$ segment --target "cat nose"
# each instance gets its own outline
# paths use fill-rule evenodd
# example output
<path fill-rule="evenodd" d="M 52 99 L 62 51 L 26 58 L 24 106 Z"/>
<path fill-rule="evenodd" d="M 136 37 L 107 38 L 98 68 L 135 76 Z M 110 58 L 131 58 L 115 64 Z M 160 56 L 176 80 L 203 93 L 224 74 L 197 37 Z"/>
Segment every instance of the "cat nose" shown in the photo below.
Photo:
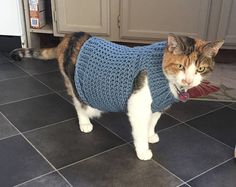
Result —
<path fill-rule="evenodd" d="M 193 81 L 189 79 L 182 79 L 182 83 L 185 84 L 187 84 L 189 87 L 191 85 Z"/>

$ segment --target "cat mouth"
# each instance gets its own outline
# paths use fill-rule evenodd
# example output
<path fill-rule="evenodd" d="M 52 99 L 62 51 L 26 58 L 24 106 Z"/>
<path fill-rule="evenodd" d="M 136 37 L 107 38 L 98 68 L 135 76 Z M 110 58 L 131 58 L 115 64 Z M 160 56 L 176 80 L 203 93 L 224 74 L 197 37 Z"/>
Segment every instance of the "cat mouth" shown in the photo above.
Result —
<path fill-rule="evenodd" d="M 178 86 L 174 84 L 176 91 L 178 95 L 178 99 L 183 102 L 185 102 L 189 99 L 189 95 L 186 88 L 182 86 L 179 87 L 181 88 L 176 87 Z"/>

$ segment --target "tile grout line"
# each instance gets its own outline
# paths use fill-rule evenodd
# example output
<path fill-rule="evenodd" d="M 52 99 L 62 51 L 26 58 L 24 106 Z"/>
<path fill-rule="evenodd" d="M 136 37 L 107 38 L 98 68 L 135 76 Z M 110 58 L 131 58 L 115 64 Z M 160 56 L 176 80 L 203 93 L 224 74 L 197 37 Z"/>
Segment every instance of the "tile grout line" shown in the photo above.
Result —
<path fill-rule="evenodd" d="M 37 98 L 40 97 L 54 94 L 54 92 L 50 92 L 48 93 L 42 94 L 30 97 L 22 99 L 17 100 L 4 103 L 0 104 L 0 106 L 2 106 L 15 103 L 28 100 L 31 99 Z"/>
<path fill-rule="evenodd" d="M 70 118 L 65 120 L 53 123 L 40 127 L 33 129 L 22 132 L 22 134 L 30 133 L 35 131 L 50 127 L 56 125 L 58 125 L 62 123 L 70 121 L 75 120 L 78 118 L 76 117 L 72 118 Z M 21 134 L 17 131 L 17 134 L 14 134 L 6 137 L 0 138 L 0 141 L 6 139 L 19 135 Z M 0 114 L 4 115 L 1 111 L 0 110 Z M 5 116 L 3 117 L 6 118 Z"/>
<path fill-rule="evenodd" d="M 170 114 L 166 112 L 163 113 L 174 119 L 182 123 L 183 123 L 182 120 L 178 119 Z"/>
<path fill-rule="evenodd" d="M 183 183 L 179 184 L 182 185 L 186 183 L 185 181 L 176 175 L 176 174 L 172 172 L 162 165 L 152 157 L 152 159 L 151 160 L 157 165 L 170 174 L 181 181 Z M 133 141 L 127 142 L 127 143 L 135 152 L 135 150 L 134 146 L 130 143 Z"/>
<path fill-rule="evenodd" d="M 28 75 L 23 75 L 25 76 L 20 76 L 11 78 L 3 79 L 0 80 L 0 83 L 5 81 L 9 81 L 12 80 L 26 78 L 30 76 Z M 25 72 L 24 71 L 24 73 L 25 73 Z"/>
<path fill-rule="evenodd" d="M 122 140 L 127 143 L 127 142 L 131 142 L 129 141 L 128 141 L 121 137 L 110 129 L 105 126 L 101 123 L 95 119 L 92 119 L 101 126 L 108 131 Z"/>
<path fill-rule="evenodd" d="M 220 103 L 224 104 L 222 105 L 229 106 L 235 103 L 236 102 L 227 102 L 227 104 L 226 104 L 222 102 Z"/>
<path fill-rule="evenodd" d="M 228 107 L 224 105 L 222 106 L 221 106 L 218 108 L 212 110 L 204 114 L 197 116 L 183 122 L 188 122 L 192 120 L 195 120 L 196 119 L 204 116 L 212 113 L 222 109 L 225 108 L 226 108 Z"/>
<path fill-rule="evenodd" d="M 13 65 L 17 67 L 23 71 L 28 74 L 31 74 L 32 76 L 36 76 L 49 73 L 57 72 L 61 71 L 59 69 L 51 70 L 43 72 L 37 73 L 31 73 L 26 71 L 22 66 L 18 64 L 18 61 L 15 61 L 8 58 L 8 62 L 9 62 Z M 28 63 L 32 63 L 34 62 L 30 62 Z M 58 63 L 56 66 L 58 67 Z"/>
<path fill-rule="evenodd" d="M 58 94 L 65 100 L 69 103 L 73 105 L 74 106 L 72 99 L 71 101 L 65 97 L 60 94 L 60 92 L 63 93 L 61 92 L 66 92 L 67 93 L 67 90 L 60 90 L 62 91 L 57 91 Z M 67 94 L 67 95 L 68 95 L 69 94 Z M 71 97 L 71 96 L 70 95 L 70 97 Z"/>
<path fill-rule="evenodd" d="M 224 143 L 212 136 L 205 133 L 194 127 L 193 127 L 190 125 L 186 123 L 183 124 L 194 130 L 202 134 L 215 141 L 231 149 L 232 150 L 234 150 L 234 148 Z"/>
<path fill-rule="evenodd" d="M 63 181 L 66 181 L 69 186 L 73 187 L 73 185 L 59 172 L 61 171 L 56 170 L 57 174 L 59 174 L 59 176 L 63 177 L 61 178 L 65 180 Z"/>
<path fill-rule="evenodd" d="M 175 178 L 179 179 L 182 183 L 181 184 L 185 183 L 185 181 L 179 177 L 174 173 L 169 170 L 158 162 L 154 159 L 153 158 L 150 160 L 153 160 L 155 164 L 162 168 L 162 169 L 166 171 L 170 174 L 174 176 Z"/>
<path fill-rule="evenodd" d="M 186 182 L 185 182 L 175 187 L 181 187 L 183 185 L 187 185 L 188 187 L 192 187 Z"/>
<path fill-rule="evenodd" d="M 58 92 L 67 92 L 67 90 L 65 89 L 61 89 L 59 90 L 53 90 L 57 93 Z"/>
<path fill-rule="evenodd" d="M 52 91 L 54 92 L 52 93 L 54 93 L 65 101 L 68 102 L 68 103 L 73 105 L 74 107 L 74 104 L 70 102 L 61 95 L 55 90 L 50 87 L 35 77 L 33 77 L 34 79 L 38 81 L 42 84 L 44 85 Z"/>
<path fill-rule="evenodd" d="M 20 135 L 17 131 L 17 134 L 14 134 L 6 137 L 0 138 L 0 141 L 10 138 L 14 137 L 18 135 Z"/>
<path fill-rule="evenodd" d="M 59 170 L 65 169 L 67 168 L 77 164 L 91 159 L 104 154 L 114 150 L 118 148 L 122 147 L 129 144 L 129 142 L 125 142 L 125 143 L 116 146 L 101 152 L 96 154 L 80 160 L 73 163 L 67 165 L 60 168 L 57 169 Z"/>
<path fill-rule="evenodd" d="M 44 83 L 37 78 L 32 74 L 28 72 L 18 65 L 13 63 L 14 62 L 10 62 L 19 68 L 31 77 L 39 82 L 45 86 L 49 89 L 54 93 L 56 94 L 61 98 L 67 102 L 71 104 L 69 101 L 62 96 L 55 90 Z"/>
<path fill-rule="evenodd" d="M 235 104 L 236 104 L 236 103 L 232 103 L 232 104 L 225 106 L 228 108 L 232 110 L 236 111 L 236 108 L 231 107 Z"/>
<path fill-rule="evenodd" d="M 192 120 L 192 119 L 186 121 L 184 122 L 183 120 L 181 124 L 175 125 L 177 126 L 182 124 L 189 127 L 198 132 L 212 139 L 221 144 L 222 144 L 227 147 L 233 150 L 235 149 L 230 146 L 222 142 L 214 137 L 203 132 L 195 128 L 188 124 L 188 122 Z M 200 117 L 214 112 L 223 108 L 227 108 L 227 106 L 222 106 L 224 107 L 221 107 L 215 110 L 205 114 L 197 117 L 196 118 L 192 118 L 195 119 L 196 119 Z M 172 117 L 169 113 L 168 115 L 170 116 L 177 120 L 179 120 L 173 116 Z M 169 129 L 172 128 L 171 126 Z M 165 130 L 164 128 L 162 131 Z"/>
<path fill-rule="evenodd" d="M 34 76 L 38 76 L 51 73 L 60 72 L 59 69 L 57 70 L 53 70 L 39 73 L 33 74 L 31 75 Z"/>
<path fill-rule="evenodd" d="M 161 130 L 157 131 L 157 133 L 160 133 L 160 132 L 166 131 L 166 130 L 169 130 L 169 129 L 176 127 L 184 123 L 182 122 L 176 123 L 176 124 L 169 127 L 160 130 Z M 158 122 L 157 122 L 158 123 Z M 157 125 L 158 125 L 158 124 Z"/>
<path fill-rule="evenodd" d="M 201 117 L 214 112 L 221 109 L 228 107 L 223 105 L 221 106 L 218 107 L 218 108 L 211 110 L 206 113 L 198 115 L 189 119 L 185 120 L 183 120 L 179 119 L 172 115 L 168 113 L 164 113 L 166 114 L 178 121 L 182 122 L 183 123 L 189 122 L 190 121 Z"/>
<path fill-rule="evenodd" d="M 30 133 L 33 132 L 43 129 L 45 129 L 52 126 L 56 125 L 60 125 L 62 123 L 71 121 L 77 119 L 75 116 L 74 118 L 70 118 L 65 120 L 53 123 L 43 126 L 33 129 L 22 132 L 22 134 Z"/>
<path fill-rule="evenodd" d="M 52 169 L 58 173 L 61 177 L 63 177 L 64 180 L 72 187 L 73 187 L 65 177 L 63 176 L 62 175 L 53 165 L 41 152 L 28 140 L 25 135 L 18 130 L 19 129 L 15 127 L 8 119 L 4 114 L 3 116 L 12 126 L 12 127 L 16 129 L 19 133 L 32 147 L 33 149 L 34 147 L 34 151 L 35 149 L 37 153 L 38 151 L 39 156 L 40 154 L 42 158 L 50 165 Z"/>
<path fill-rule="evenodd" d="M 220 100 L 222 99 L 218 100 L 210 98 L 190 98 L 189 101 L 197 101 L 208 102 L 212 102 L 216 101 L 224 105 L 228 105 L 223 103 L 231 103 L 235 101 L 227 100 Z"/>
<path fill-rule="evenodd" d="M 51 171 L 49 172 L 44 174 L 31 179 L 26 181 L 22 183 L 20 183 L 16 185 L 12 186 L 14 187 L 18 187 L 24 184 L 28 184 L 27 183 L 35 180 L 50 174 L 55 172 L 56 171 Z"/>
<path fill-rule="evenodd" d="M 131 140 L 132 141 L 128 141 L 123 138 L 116 133 L 114 132 L 109 128 L 105 126 L 100 122 L 95 119 L 93 119 L 94 121 L 107 130 L 121 139 L 126 142 L 134 142 Z M 182 124 L 184 123 L 182 122 L 177 121 L 179 122 L 177 123 L 176 124 L 166 128 L 160 130 L 156 133 L 159 133 L 169 129 L 173 128 Z"/>
<path fill-rule="evenodd" d="M 186 183 L 187 183 L 205 174 L 220 166 L 234 159 L 234 157 L 232 157 L 220 163 L 205 171 L 193 177 L 186 181 Z"/>

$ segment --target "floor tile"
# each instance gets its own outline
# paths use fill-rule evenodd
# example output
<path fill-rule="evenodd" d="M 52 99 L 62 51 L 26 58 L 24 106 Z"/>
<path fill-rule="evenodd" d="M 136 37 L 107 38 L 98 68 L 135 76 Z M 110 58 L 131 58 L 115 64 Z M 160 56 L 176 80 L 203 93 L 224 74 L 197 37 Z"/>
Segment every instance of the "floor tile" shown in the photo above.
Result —
<path fill-rule="evenodd" d="M 6 103 L 24 99 L 27 98 L 45 94 L 52 92 L 52 91 L 38 81 L 34 79 L 31 77 L 24 77 L 26 78 L 21 78 L 8 80 L 4 81 L 0 81 L 0 104 L 4 104 Z"/>
<path fill-rule="evenodd" d="M 232 160 L 230 161 L 225 163 L 197 178 L 192 181 L 189 182 L 189 184 L 193 187 L 235 187 L 236 185 L 236 160 Z"/>
<path fill-rule="evenodd" d="M 36 179 L 23 184 L 18 186 L 19 187 L 67 187 L 71 186 L 57 173 L 55 172 L 49 174 Z"/>
<path fill-rule="evenodd" d="M 17 130 L 13 127 L 12 126 L 2 114 L 0 112 L 0 139 L 8 137 L 14 135 L 18 134 Z"/>
<path fill-rule="evenodd" d="M 36 74 L 40 74 L 45 73 L 52 71 L 57 71 L 58 69 L 58 65 L 56 61 L 57 60 L 49 60 L 43 61 L 45 60 L 31 59 L 25 59 L 17 63 L 17 65 L 18 65 L 22 68 L 27 72 L 34 75 Z"/>
<path fill-rule="evenodd" d="M 216 109 L 223 106 L 224 105 L 218 102 L 206 101 L 189 101 L 185 103 L 181 103 L 181 102 L 173 104 L 166 112 L 177 119 L 181 120 L 182 121 L 186 121 L 191 119 L 197 116 L 202 115 L 206 113 Z"/>
<path fill-rule="evenodd" d="M 65 99 L 72 104 L 73 103 L 72 98 L 71 96 L 67 94 L 67 91 L 58 91 L 57 93 L 63 97 Z"/>
<path fill-rule="evenodd" d="M 10 79 L 13 78 L 27 76 L 27 74 L 19 68 L 14 65 L 10 63 L 4 63 L 0 64 L 0 80 Z"/>
<path fill-rule="evenodd" d="M 151 148 L 153 151 L 154 159 L 160 163 L 165 167 L 185 181 L 230 158 L 233 156 L 233 150 L 202 134 L 189 127 L 184 125 L 180 125 L 166 130 L 159 133 L 160 138 L 160 142 L 156 144 L 152 144 Z"/>
<path fill-rule="evenodd" d="M 229 105 L 229 107 L 235 110 L 236 110 L 236 103 Z"/>
<path fill-rule="evenodd" d="M 21 132 L 29 130 L 47 125 L 58 122 L 75 117 L 76 117 L 76 113 L 74 108 L 72 105 L 56 94 L 48 94 L 50 95 L 43 96 L 22 101 L 6 105 L 0 106 L 0 111 L 18 128 Z"/>
<path fill-rule="evenodd" d="M 10 51 L 14 50 L 12 49 L 20 48 L 21 46 L 21 37 L 19 36 L 12 36 L 0 35 L 0 50 L 2 54 L 2 52 L 6 53 L 10 53 Z"/>
<path fill-rule="evenodd" d="M 63 90 L 67 89 L 66 88 L 64 82 L 64 80 L 60 72 L 59 71 L 48 73 L 37 75 L 35 77 L 51 88 L 56 91 Z"/>
<path fill-rule="evenodd" d="M 8 58 L 6 57 L 4 53 L 1 52 L 0 55 L 0 64 L 5 63 L 9 62 L 8 61 Z"/>
<path fill-rule="evenodd" d="M 186 184 L 183 184 L 177 187 L 191 187 L 191 186 L 185 183 Z"/>
<path fill-rule="evenodd" d="M 140 187 L 147 186 L 151 187 L 162 186 L 174 187 L 181 183 L 180 181 L 158 165 L 153 162 L 155 161 L 142 161 L 138 160 L 135 154 L 133 149 L 129 146 L 125 145 L 108 152 L 79 163 L 75 165 L 71 166 L 60 171 L 68 180 L 73 186 L 79 186 L 83 187 L 94 186 L 99 187 L 104 186 L 119 186 Z"/>
<path fill-rule="evenodd" d="M 101 124 L 107 128 L 108 128 L 114 132 L 127 141 L 132 141 L 133 139 L 131 133 L 131 128 L 127 115 L 124 113 L 105 113 L 107 114 L 103 114 L 101 118 L 95 120 L 97 121 Z M 163 114 L 160 119 L 157 123 L 156 128 L 156 132 L 172 126 L 180 122 L 176 120 L 168 115 L 164 114 Z"/>
<path fill-rule="evenodd" d="M 232 105 L 234 103 L 230 102 L 225 102 L 221 101 L 220 103 L 226 106 Z"/>
<path fill-rule="evenodd" d="M 79 130 L 78 121 L 75 119 L 45 128 L 32 132 L 26 133 L 25 136 L 34 144 L 37 149 L 41 151 L 52 164 L 57 168 L 63 167 L 64 166 L 75 162 L 93 155 L 97 154 L 106 150 L 124 143 L 123 141 L 96 123 L 94 126 L 94 130 L 90 133 L 87 134 L 83 133 Z"/>
<path fill-rule="evenodd" d="M 41 175 L 50 171 L 52 171 L 52 169 L 46 161 L 33 149 L 31 145 L 27 142 L 19 135 L 17 136 L 5 139 L 0 141 L 0 176 L 1 186 L 2 186 L 6 187 L 15 185 L 31 179 Z"/>
<path fill-rule="evenodd" d="M 188 122 L 186 123 L 209 135 L 214 137 L 224 143 L 234 148 L 236 144 L 236 122 L 235 118 L 236 114 L 236 111 L 232 109 L 226 107 L 226 108 L 221 109 L 214 112 L 201 117 Z"/>
<path fill-rule="evenodd" d="M 179 121 L 166 114 L 163 114 L 157 123 L 156 128 L 156 132 L 161 131 L 159 130 L 163 130 L 165 129 L 173 126 L 181 122 L 179 122 Z"/>
<path fill-rule="evenodd" d="M 105 113 L 103 114 L 102 114 L 101 118 L 95 119 L 97 121 L 105 127 L 116 133 L 119 136 L 127 141 L 131 141 L 132 139 L 131 131 L 131 127 L 127 116 L 125 113 Z"/>

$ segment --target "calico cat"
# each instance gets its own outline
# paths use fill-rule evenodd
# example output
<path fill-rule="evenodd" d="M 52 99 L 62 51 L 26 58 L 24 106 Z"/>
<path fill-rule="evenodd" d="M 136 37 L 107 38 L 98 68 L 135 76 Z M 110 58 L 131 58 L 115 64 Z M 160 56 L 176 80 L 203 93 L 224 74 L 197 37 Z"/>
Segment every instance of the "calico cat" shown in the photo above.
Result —
<path fill-rule="evenodd" d="M 95 117 L 99 117 L 102 112 L 112 112 L 123 111 L 127 112 L 132 129 L 132 133 L 137 157 L 142 160 L 148 160 L 152 158 L 152 153 L 149 147 L 149 143 L 155 143 L 159 141 L 158 135 L 155 131 L 155 126 L 163 111 L 169 107 L 174 102 L 187 99 L 186 90 L 199 85 L 204 78 L 213 70 L 214 62 L 214 58 L 223 44 L 223 41 L 210 42 L 199 39 L 195 39 L 185 36 L 180 36 L 173 34 L 169 34 L 167 41 L 159 42 L 146 46 L 132 48 L 120 45 L 95 37 L 83 32 L 79 32 L 70 35 L 66 35 L 59 45 L 55 48 L 41 49 L 16 49 L 11 52 L 11 57 L 15 60 L 20 60 L 23 58 L 33 58 L 46 60 L 57 58 L 60 71 L 64 78 L 68 93 L 71 96 L 78 115 L 81 132 L 88 133 L 94 128 L 89 119 Z"/>

